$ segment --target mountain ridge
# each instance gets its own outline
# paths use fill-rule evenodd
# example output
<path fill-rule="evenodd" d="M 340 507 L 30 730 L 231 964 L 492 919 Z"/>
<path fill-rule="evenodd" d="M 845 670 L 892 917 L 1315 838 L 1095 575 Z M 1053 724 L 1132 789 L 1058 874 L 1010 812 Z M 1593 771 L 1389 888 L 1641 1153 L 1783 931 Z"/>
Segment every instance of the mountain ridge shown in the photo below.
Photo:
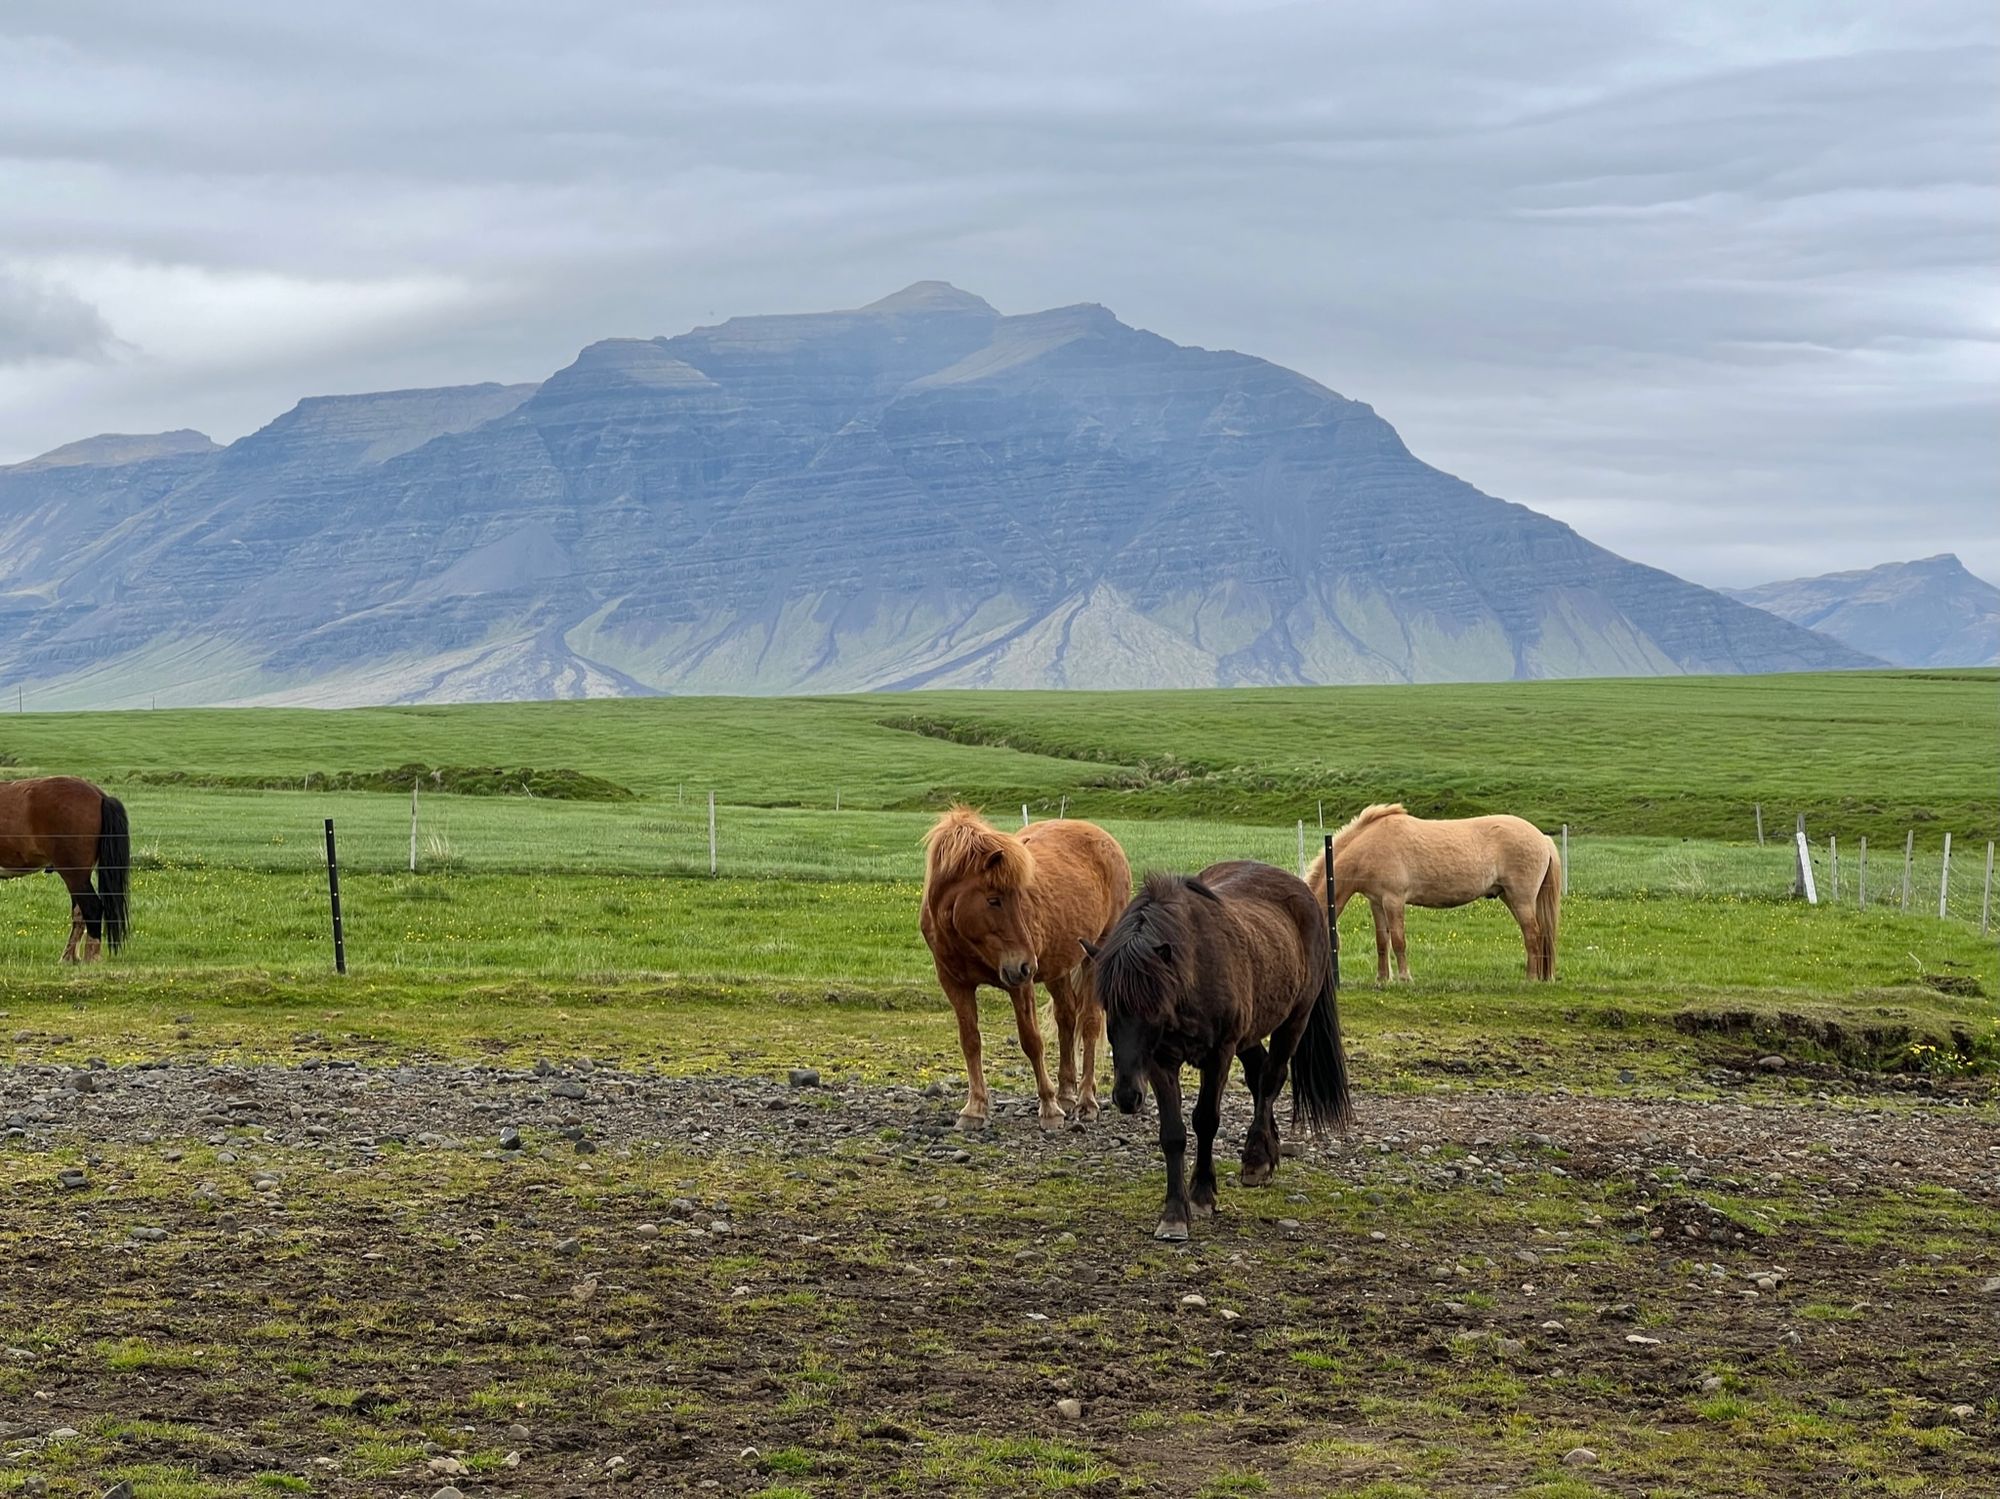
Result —
<path fill-rule="evenodd" d="M 1971 573 L 1953 552 L 1880 566 L 1777 581 L 1741 590 L 1723 590 L 1729 596 L 1901 666 L 1933 667 L 2000 665 L 2000 589 Z"/>
<path fill-rule="evenodd" d="M 169 454 L 117 466 L 0 472 L 0 683 L 29 683 L 60 705 L 130 698 L 135 680 L 207 701 L 348 703 L 649 691 L 810 692 L 910 686 L 1154 686 L 1815 669 L 1877 664 L 1872 657 L 1595 546 L 1567 526 L 1420 463 L 1373 408 L 1254 355 L 1181 346 L 1088 303 L 1010 317 L 946 282 L 920 282 L 858 310 L 738 317 L 673 336 L 598 340 L 542 382 L 310 398 L 225 450 Z"/>

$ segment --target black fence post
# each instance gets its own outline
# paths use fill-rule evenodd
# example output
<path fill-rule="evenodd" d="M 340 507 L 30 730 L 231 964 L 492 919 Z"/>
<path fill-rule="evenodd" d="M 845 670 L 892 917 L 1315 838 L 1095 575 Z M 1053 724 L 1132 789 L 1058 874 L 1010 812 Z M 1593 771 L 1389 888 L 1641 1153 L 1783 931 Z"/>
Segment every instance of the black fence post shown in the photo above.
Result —
<path fill-rule="evenodd" d="M 1340 946 L 1335 901 L 1334 864 L 1334 841 L 1332 835 L 1325 835 L 1323 842 L 1323 867 L 1325 875 L 1327 915 L 1331 947 L 1332 981 L 1334 992 L 1338 992 Z"/>
<path fill-rule="evenodd" d="M 331 908 L 332 931 L 336 972 L 343 975 L 347 972 L 344 945 L 344 933 L 335 840 L 335 827 L 333 818 L 326 818 L 325 825 L 326 858 Z"/>

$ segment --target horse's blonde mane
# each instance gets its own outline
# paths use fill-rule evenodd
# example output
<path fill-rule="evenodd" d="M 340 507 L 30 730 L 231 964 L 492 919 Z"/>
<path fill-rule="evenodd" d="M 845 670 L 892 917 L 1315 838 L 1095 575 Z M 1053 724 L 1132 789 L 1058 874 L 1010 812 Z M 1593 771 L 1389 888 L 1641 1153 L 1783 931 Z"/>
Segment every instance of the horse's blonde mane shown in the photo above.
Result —
<path fill-rule="evenodd" d="M 1366 807 L 1334 834 L 1336 846 L 1341 839 L 1378 820 L 1392 815 L 1408 815 L 1404 806 L 1399 803 L 1373 804 Z"/>
<path fill-rule="evenodd" d="M 1032 883 L 1035 859 L 1027 846 L 1018 837 L 989 825 L 976 809 L 964 804 L 954 804 L 925 835 L 927 892 L 970 872 L 980 872 L 993 888 L 1019 891 Z"/>

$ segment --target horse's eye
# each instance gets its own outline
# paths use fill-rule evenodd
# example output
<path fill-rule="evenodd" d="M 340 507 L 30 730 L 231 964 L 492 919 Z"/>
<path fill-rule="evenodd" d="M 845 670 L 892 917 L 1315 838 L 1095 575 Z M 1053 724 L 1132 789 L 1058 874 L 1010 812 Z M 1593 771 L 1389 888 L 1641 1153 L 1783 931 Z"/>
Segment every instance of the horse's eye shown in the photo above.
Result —
<path fill-rule="evenodd" d="M 997 896 L 990 896 L 988 902 L 989 906 L 993 908 L 999 908 L 1003 903 L 1001 898 Z"/>

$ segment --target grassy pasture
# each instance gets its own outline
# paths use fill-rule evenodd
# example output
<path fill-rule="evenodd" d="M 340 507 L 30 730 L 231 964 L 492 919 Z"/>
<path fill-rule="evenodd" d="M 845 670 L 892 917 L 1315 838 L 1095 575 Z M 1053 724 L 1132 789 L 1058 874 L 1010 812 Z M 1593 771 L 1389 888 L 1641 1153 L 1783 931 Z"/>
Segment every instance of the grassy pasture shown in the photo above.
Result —
<path fill-rule="evenodd" d="M 1969 1173 L 1995 1114 L 2000 963 L 1978 926 L 1978 882 L 1998 784 L 1994 672 L 1276 692 L 617 702 L 320 713 L 148 713 L 0 718 L 0 774 L 77 770 L 117 789 L 135 818 L 137 939 L 115 962 L 62 972 L 63 895 L 47 877 L 0 883 L 0 1020 L 21 1091 L 51 1085 L 39 1064 L 135 1066 L 76 1105 L 85 1122 L 147 1098 L 148 1080 L 213 1066 L 217 1090 L 270 1098 L 261 1123 L 177 1120 L 0 1142 L 0 1251 L 26 1270 L 0 1290 L 0 1420 L 62 1420 L 76 1438 L 0 1452 L 0 1492 L 91 1499 L 123 1477 L 140 1499 L 434 1493 L 429 1454 L 461 1452 L 483 1492 L 541 1494 L 607 1487 L 614 1453 L 645 1467 L 628 1492 L 673 1492 L 693 1471 L 763 1499 L 883 1494 L 1643 1495 L 1993 1492 L 1993 1246 L 2000 1222 L 1989 1196 L 1885 1169 L 1960 1148 L 1925 1145 L 1926 1120 L 1958 1131 Z M 1069 809 L 1107 822 L 1142 870 L 1244 855 L 1293 865 L 1297 824 L 1392 796 L 1438 814 L 1504 808 L 1573 828 L 1559 983 L 1526 985 L 1517 932 L 1496 902 L 1409 917 L 1415 985 L 1376 989 L 1366 909 L 1347 912 L 1342 1012 L 1361 1093 L 1370 1144 L 1287 1166 L 1277 1194 L 1238 1192 L 1185 1253 L 1145 1237 L 1158 1171 L 1144 1122 L 1111 1121 L 1045 1146 L 1011 1115 L 956 1161 L 947 1127 L 963 1068 L 916 929 L 921 834 L 939 803 L 962 795 L 1008 822 Z M 579 1158 L 547 1114 L 467 1117 L 444 1144 L 350 1142 L 394 1122 L 361 1107 L 432 1065 L 460 1068 L 442 1095 L 521 1101 L 490 1069 L 589 1057 L 631 1090 L 683 1081 L 751 1091 L 765 1134 L 718 1149 L 660 1105 Z M 305 789 L 306 778 L 410 764 L 582 771 L 638 793 L 627 803 L 425 794 L 417 874 L 410 874 L 408 794 Z M 874 1101 L 882 1127 L 836 1141 L 789 1132 L 833 1108 L 782 1084 L 803 1063 Z M 1790 900 L 1789 819 L 1804 809 L 1827 891 L 1826 833 L 1841 839 L 1842 902 L 1813 909 Z M 330 974 L 320 819 L 339 823 L 352 974 Z M 283 1102 L 331 1059 L 363 1063 L 355 1108 L 287 1116 Z M 1693 1201 L 1767 1240 L 1717 1249 L 1647 1227 Z M 1004 1005 L 991 997 L 986 1061 L 1003 1099 L 1029 1092 Z M 702 1239 L 668 1221 L 677 1195 L 731 1201 L 741 1237 Z M 1867 1177 L 1844 1157 L 1879 1129 L 1912 1132 Z M 1748 1302 L 1745 1272 L 1782 1262 L 1798 1286 Z M 1955 833 L 1952 910 L 1935 915 L 1943 831 Z M 720 878 L 708 877 L 706 791 L 720 792 Z M 1910 911 L 1898 911 L 1907 828 L 1919 831 Z M 1179 1300 L 1194 1290 L 1245 1318 L 1227 1328 Z M 1855 905 L 1856 840 L 1870 838 L 1869 907 Z M 511 1160 L 492 1140 L 511 1121 L 531 1137 Z M 171 1237 L 135 1251 L 131 1223 L 159 1222 Z M 88 1167 L 89 1191 L 54 1186 L 63 1165 Z M 1053 1413 L 1067 1390 L 1086 1398 L 1081 1424 Z M 1516 1153 L 1503 1189 L 1477 1173 Z"/>

